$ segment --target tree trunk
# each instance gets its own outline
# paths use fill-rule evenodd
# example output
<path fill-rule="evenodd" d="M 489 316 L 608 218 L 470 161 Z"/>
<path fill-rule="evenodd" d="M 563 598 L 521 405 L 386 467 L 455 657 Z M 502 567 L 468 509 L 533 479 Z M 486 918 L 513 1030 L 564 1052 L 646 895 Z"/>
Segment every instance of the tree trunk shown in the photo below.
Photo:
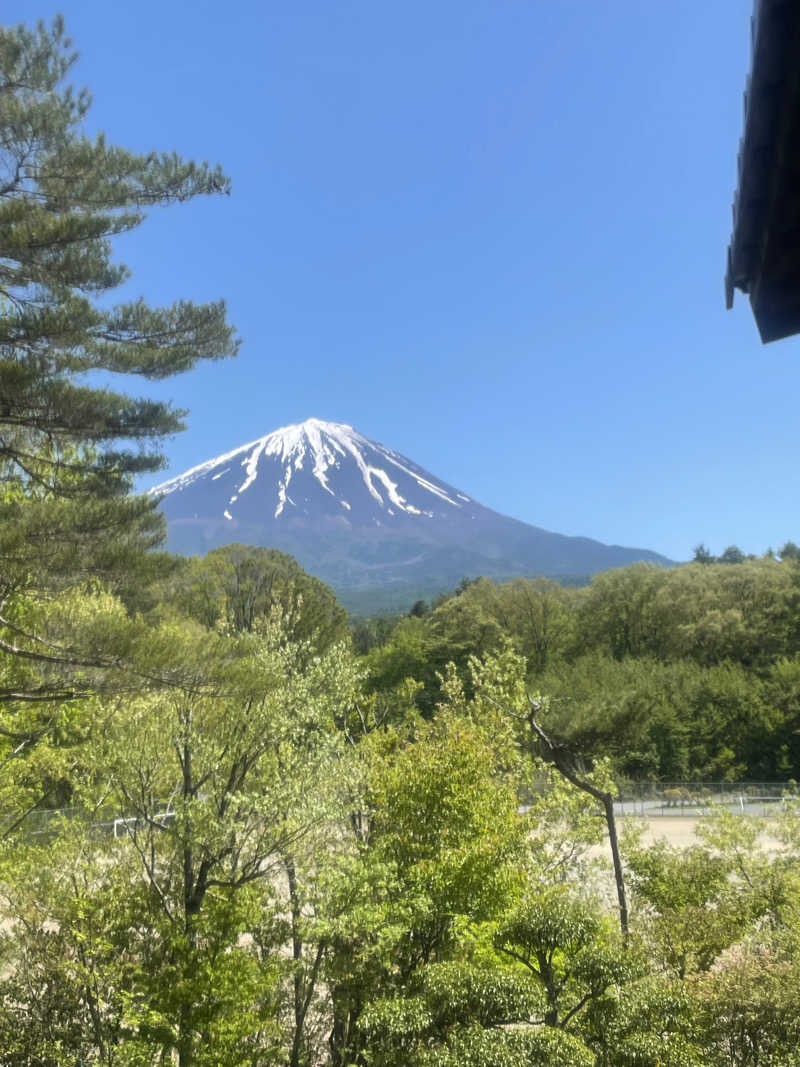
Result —
<path fill-rule="evenodd" d="M 190 711 L 183 721 L 184 735 L 181 755 L 182 777 L 182 794 L 185 838 L 183 844 L 183 925 L 189 959 L 182 961 L 185 970 L 191 967 L 191 960 L 196 939 L 195 924 L 195 915 L 198 909 L 196 894 L 194 856 L 191 844 L 192 835 L 187 813 L 187 807 L 193 796 L 192 747 L 190 733 L 192 720 Z M 194 1043 L 192 1031 L 193 1004 L 184 999 L 179 1008 L 178 1021 L 178 1067 L 192 1067 L 194 1059 Z M 185 983 L 185 988 L 191 983 Z"/>
<path fill-rule="evenodd" d="M 349 990 L 343 994 L 332 989 L 333 1025 L 328 1041 L 330 1052 L 330 1063 L 332 1067 L 361 1067 L 365 1062 L 355 1030 L 356 1023 L 362 1011 L 363 1004 L 360 996 L 353 998 Z"/>
<path fill-rule="evenodd" d="M 564 746 L 553 742 L 547 735 L 536 720 L 536 714 L 540 709 L 538 703 L 530 700 L 531 708 L 528 719 L 532 732 L 542 745 L 548 759 L 571 784 L 592 796 L 602 804 L 608 831 L 613 863 L 617 893 L 620 925 L 624 940 L 627 942 L 629 930 L 627 900 L 614 811 L 612 794 L 599 789 L 580 774 L 577 769 L 578 758 Z"/>
<path fill-rule="evenodd" d="M 185 1003 L 180 1008 L 178 1026 L 178 1067 L 192 1067 L 193 1061 L 193 1044 L 191 1030 L 191 1006 Z"/>
<path fill-rule="evenodd" d="M 303 943 L 300 931 L 301 905 L 298 894 L 295 864 L 292 856 L 286 855 L 284 860 L 287 873 L 290 903 L 292 938 L 292 955 L 294 967 L 293 976 L 293 999 L 294 1029 L 290 1059 L 290 1067 L 300 1067 L 300 1058 L 305 1017 L 303 978 L 301 971 L 303 956 Z"/>
<path fill-rule="evenodd" d="M 623 870 L 616 827 L 612 794 L 605 793 L 602 800 L 606 819 L 613 862 L 618 901 L 621 928 L 623 936 L 627 941 L 628 934 L 628 912 Z"/>

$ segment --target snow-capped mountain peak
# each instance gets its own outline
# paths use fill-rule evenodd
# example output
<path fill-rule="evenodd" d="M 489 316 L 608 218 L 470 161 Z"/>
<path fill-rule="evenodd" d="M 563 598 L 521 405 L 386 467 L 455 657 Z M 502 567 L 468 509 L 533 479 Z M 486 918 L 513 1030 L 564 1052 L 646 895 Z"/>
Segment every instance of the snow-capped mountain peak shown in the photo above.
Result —
<path fill-rule="evenodd" d="M 368 439 L 348 425 L 311 418 L 299 424 L 288 425 L 197 466 L 151 490 L 152 494 L 167 497 L 204 482 L 216 498 L 220 517 L 233 523 L 246 498 L 249 505 L 257 497 L 262 513 L 270 506 L 273 520 L 300 514 L 317 518 L 323 513 L 351 513 L 351 518 L 377 523 L 402 516 L 432 517 L 443 508 L 460 510 L 473 503 L 468 497 L 428 474 L 407 458 Z"/>
<path fill-rule="evenodd" d="M 386 589 L 397 602 L 454 587 L 463 576 L 509 577 L 523 575 L 583 578 L 598 570 L 643 559 L 668 564 L 653 552 L 602 545 L 589 539 L 559 535 L 498 514 L 439 479 L 403 455 L 369 439 L 349 425 L 312 418 L 298 424 L 286 426 L 207 461 L 153 489 L 168 522 L 168 547 L 191 555 L 234 542 L 280 549 L 296 557 L 310 572 L 332 584 L 337 591 Z"/>

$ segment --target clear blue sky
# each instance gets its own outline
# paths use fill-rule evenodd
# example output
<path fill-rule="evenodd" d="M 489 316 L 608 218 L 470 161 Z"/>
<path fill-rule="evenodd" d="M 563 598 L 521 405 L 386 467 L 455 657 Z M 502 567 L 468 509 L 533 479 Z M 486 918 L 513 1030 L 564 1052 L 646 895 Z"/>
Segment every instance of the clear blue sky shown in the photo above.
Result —
<path fill-rule="evenodd" d="M 800 537 L 798 493 L 800 338 L 761 346 L 745 297 L 724 311 L 723 278 L 749 52 L 750 0 L 558 0 L 407 0 L 403 3 L 312 0 L 137 0 L 136 4 L 78 0 L 60 7 L 83 58 L 74 76 L 96 95 L 90 123 L 127 148 L 169 150 L 223 164 L 233 179 L 233 197 L 160 211 L 117 247 L 135 273 L 127 293 L 156 302 L 224 297 L 244 341 L 239 359 L 211 364 L 148 391 L 190 409 L 189 430 L 167 444 L 170 475 L 282 425 L 312 416 L 344 422 L 405 454 L 490 507 L 551 530 L 651 548 L 680 560 L 702 539 L 717 553 L 733 542 L 754 553 Z M 9 0 L 5 22 L 48 17 L 59 8 Z"/>

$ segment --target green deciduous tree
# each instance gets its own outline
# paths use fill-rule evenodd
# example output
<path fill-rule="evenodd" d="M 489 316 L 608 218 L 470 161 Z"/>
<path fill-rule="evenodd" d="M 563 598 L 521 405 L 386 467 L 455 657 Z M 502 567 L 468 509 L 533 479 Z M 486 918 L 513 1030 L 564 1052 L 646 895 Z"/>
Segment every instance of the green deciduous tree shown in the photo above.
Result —
<path fill-rule="evenodd" d="M 423 968 L 405 997 L 378 1001 L 368 1007 L 362 1024 L 369 1037 L 371 1062 L 384 1067 L 463 1065 L 510 1067 L 535 1067 L 556 1062 L 571 1067 L 592 1063 L 589 1052 L 578 1039 L 533 1022 L 542 1013 L 541 991 L 529 976 L 507 967 L 458 962 L 433 964 Z"/>
<path fill-rule="evenodd" d="M 713 855 L 699 846 L 676 850 L 661 842 L 644 849 L 633 849 L 626 852 L 630 883 L 639 902 L 647 905 L 645 924 L 647 941 L 666 967 L 680 979 L 697 970 L 707 970 L 722 952 L 741 937 L 750 918 L 746 896 L 739 887 L 735 896 L 731 894 L 729 880 L 731 866 L 727 858 Z"/>
<path fill-rule="evenodd" d="M 353 866 L 340 885 L 336 912 L 340 917 L 331 926 L 331 948 L 325 974 L 332 1000 L 331 1063 L 337 1065 L 361 1063 L 371 1037 L 361 1026 L 362 1011 L 376 998 L 404 998 L 425 966 L 454 959 L 463 944 L 465 929 L 499 913 L 520 881 L 519 863 L 525 852 L 525 825 L 518 815 L 512 783 L 496 778 L 497 750 L 480 726 L 443 711 L 432 723 L 419 723 L 411 730 L 395 729 L 373 731 L 361 745 L 365 762 L 362 808 L 368 817 L 359 821 Z"/>
<path fill-rule="evenodd" d="M 584 647 L 600 648 L 617 659 L 660 651 L 665 627 L 664 613 L 657 608 L 657 594 L 668 579 L 668 571 L 654 565 L 641 563 L 628 567 L 603 572 L 595 577 L 581 606 L 579 639 Z"/>
<path fill-rule="evenodd" d="M 95 804 L 47 864 L 19 843 L 4 872 L 10 913 L 25 917 L 8 944 L 12 967 L 0 989 L 0 1027 L 12 1029 L 26 999 L 39 1022 L 27 1029 L 26 1041 L 80 1041 L 84 1052 L 109 1063 L 140 1063 L 175 1055 L 180 1066 L 283 1062 L 284 1047 L 303 1047 L 304 1019 L 292 1014 L 303 960 L 282 950 L 300 934 L 297 892 L 282 877 L 300 864 L 322 870 L 329 827 L 338 820 L 333 776 L 338 767 L 336 721 L 353 698 L 358 679 L 348 655 L 337 647 L 318 659 L 288 642 L 274 622 L 261 633 L 219 637 L 185 622 L 173 632 L 169 658 L 182 664 L 180 676 L 153 692 L 112 701 L 100 730 L 95 730 L 84 753 L 85 803 Z M 48 1007 L 41 994 L 51 988 L 59 997 Z"/>
<path fill-rule="evenodd" d="M 688 984 L 652 972 L 629 982 L 622 989 L 612 988 L 604 995 L 588 1003 L 584 1025 L 584 1039 L 595 1054 L 594 1067 L 705 1067 L 708 1061 L 705 1049 L 701 1047 L 696 1020 L 697 1005 Z"/>
<path fill-rule="evenodd" d="M 696 1016 L 700 1040 L 704 1048 L 704 1062 L 715 1067 L 752 1067 L 763 1064 L 779 1067 L 796 1067 L 800 1062 L 800 1020 L 796 1008 L 800 987 L 800 970 L 795 959 L 788 959 L 768 949 L 737 952 L 713 973 L 702 977 L 697 984 L 693 1006 Z"/>
<path fill-rule="evenodd" d="M 521 964 L 540 985 L 545 997 L 544 1024 L 563 1029 L 574 1028 L 587 1005 L 604 994 L 609 987 L 621 984 L 631 973 L 632 969 L 625 955 L 624 947 L 608 924 L 601 919 L 597 907 L 572 895 L 563 888 L 526 895 L 512 913 L 500 926 L 495 936 L 496 947 L 503 954 Z"/>
<path fill-rule="evenodd" d="M 210 628 L 223 628 L 230 633 L 253 632 L 265 624 L 276 609 L 280 611 L 284 633 L 296 645 L 310 640 L 315 650 L 322 651 L 344 638 L 347 632 L 347 615 L 328 586 L 303 570 L 296 560 L 278 550 L 231 544 L 190 560 L 168 584 L 166 595 L 186 614 Z"/>

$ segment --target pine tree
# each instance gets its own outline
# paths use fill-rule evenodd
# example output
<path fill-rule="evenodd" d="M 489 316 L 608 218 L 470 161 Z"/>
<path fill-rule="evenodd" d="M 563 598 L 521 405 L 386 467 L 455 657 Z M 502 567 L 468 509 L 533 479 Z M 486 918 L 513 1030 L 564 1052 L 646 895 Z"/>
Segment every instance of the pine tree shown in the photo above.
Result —
<path fill-rule="evenodd" d="M 104 296 L 129 278 L 127 267 L 112 261 L 112 238 L 138 227 L 150 207 L 188 200 L 198 195 L 229 192 L 229 182 L 220 169 L 181 160 L 177 155 L 138 155 L 108 143 L 102 134 L 90 140 L 81 128 L 91 102 L 88 92 L 64 84 L 77 57 L 58 17 L 48 26 L 0 28 L 0 447 L 0 558 L 5 584 L 12 574 L 120 576 L 136 553 L 160 542 L 163 526 L 152 499 L 130 496 L 133 475 L 163 466 L 157 440 L 182 428 L 182 411 L 83 382 L 85 372 L 104 371 L 160 379 L 188 369 L 199 360 L 235 354 L 237 343 L 222 302 L 202 305 L 181 301 L 169 307 L 151 308 L 141 300 L 110 306 Z"/>
<path fill-rule="evenodd" d="M 32 726 L 20 712 L 31 703 L 71 700 L 94 688 L 88 669 L 107 673 L 129 660 L 133 636 L 123 634 L 107 612 L 97 584 L 132 599 L 169 560 L 151 550 L 163 540 L 164 524 L 154 499 L 132 493 L 134 476 L 163 466 L 158 440 L 182 428 L 183 413 L 171 406 L 98 386 L 93 371 L 160 379 L 187 370 L 199 361 L 234 355 L 239 344 L 221 302 L 200 305 L 184 301 L 157 309 L 140 300 L 114 305 L 108 296 L 129 278 L 129 269 L 113 260 L 113 238 L 137 228 L 152 207 L 230 191 L 228 179 L 219 168 L 182 160 L 177 154 L 135 154 L 83 131 L 91 100 L 86 89 L 75 90 L 66 82 L 77 57 L 59 17 L 49 25 L 0 27 L 0 733 L 14 752 L 47 730 L 49 721 Z M 95 601 L 80 604 L 81 589 L 90 591 Z"/>

